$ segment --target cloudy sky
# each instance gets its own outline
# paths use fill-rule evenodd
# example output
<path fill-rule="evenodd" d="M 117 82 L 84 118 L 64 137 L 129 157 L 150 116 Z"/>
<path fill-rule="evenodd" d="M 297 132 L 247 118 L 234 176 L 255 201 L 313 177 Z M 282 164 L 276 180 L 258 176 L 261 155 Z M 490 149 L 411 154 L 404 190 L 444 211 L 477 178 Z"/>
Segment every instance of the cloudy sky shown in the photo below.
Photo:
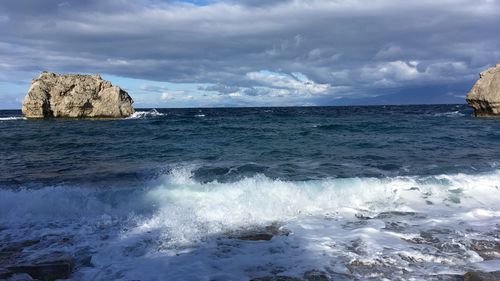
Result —
<path fill-rule="evenodd" d="M 19 108 L 31 80 L 42 70 L 76 73 L 101 73 L 103 77 L 129 91 L 137 107 L 261 106 L 415 103 L 461 103 L 481 70 L 500 62 L 500 0 L 219 0 L 179 1 L 157 0 L 1 0 L 0 5 L 0 108 Z"/>

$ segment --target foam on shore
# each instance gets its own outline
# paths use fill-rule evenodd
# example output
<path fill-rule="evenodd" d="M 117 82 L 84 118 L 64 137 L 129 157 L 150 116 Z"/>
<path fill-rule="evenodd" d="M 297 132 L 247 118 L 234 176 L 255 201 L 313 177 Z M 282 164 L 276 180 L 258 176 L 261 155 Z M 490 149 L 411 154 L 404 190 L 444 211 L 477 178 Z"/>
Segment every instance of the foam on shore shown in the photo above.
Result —
<path fill-rule="evenodd" d="M 452 274 L 475 268 L 500 269 L 497 263 L 487 262 L 469 247 L 474 239 L 496 241 L 500 227 L 500 171 L 474 175 L 458 174 L 420 177 L 366 178 L 329 179 L 298 182 L 275 180 L 260 175 L 230 183 L 201 183 L 191 179 L 192 167 L 179 167 L 163 177 L 149 183 L 149 187 L 142 189 L 89 189 L 74 187 L 46 187 L 35 190 L 0 190 L 0 225 L 5 228 L 0 234 L 0 241 L 31 238 L 50 234 L 73 237 L 74 243 L 63 250 L 76 252 L 84 247 L 91 248 L 94 268 L 81 268 L 76 274 L 84 280 L 164 280 L 166 275 L 173 280 L 197 280 L 202 276 L 212 280 L 240 280 L 269 275 L 278 270 L 279 274 L 299 277 L 307 270 L 316 269 L 336 274 L 365 278 L 378 275 L 394 278 L 403 276 L 417 280 L 427 274 Z M 289 232 L 289 236 L 275 236 L 271 241 L 253 242 L 232 239 L 228 233 L 268 226 L 274 224 Z"/>

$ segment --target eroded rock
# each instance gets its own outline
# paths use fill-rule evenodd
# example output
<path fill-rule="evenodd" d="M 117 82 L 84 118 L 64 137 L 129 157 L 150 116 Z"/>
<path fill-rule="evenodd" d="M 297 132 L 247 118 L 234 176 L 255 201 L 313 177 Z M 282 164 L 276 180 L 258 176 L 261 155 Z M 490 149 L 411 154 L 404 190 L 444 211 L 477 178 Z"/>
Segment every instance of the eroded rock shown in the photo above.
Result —
<path fill-rule="evenodd" d="M 304 273 L 304 280 L 309 281 L 329 281 L 330 279 L 328 277 L 327 273 L 322 271 L 316 270 L 311 270 Z"/>
<path fill-rule="evenodd" d="M 471 90 L 467 95 L 466 100 L 470 106 L 474 109 L 475 116 L 500 116 L 500 64 L 495 65 L 497 66 L 488 69 L 480 74 L 480 79 L 475 84 Z"/>
<path fill-rule="evenodd" d="M 74 268 L 75 263 L 73 258 L 66 253 L 62 252 L 53 252 L 52 254 L 45 255 L 33 260 L 23 262 L 18 264 L 7 266 L 6 268 L 12 272 L 19 274 L 24 273 L 28 274 L 33 278 L 45 281 L 50 281 L 60 279 L 64 279 L 68 278 L 71 274 Z"/>
<path fill-rule="evenodd" d="M 0 252 L 20 252 L 25 248 L 38 244 L 41 241 L 38 239 L 32 239 L 28 240 L 25 240 L 8 243 L 7 243 L 1 247 L 0 248 Z"/>
<path fill-rule="evenodd" d="M 22 110 L 25 117 L 32 118 L 60 117 L 73 118 L 83 118 L 87 117 L 96 118 L 120 118 L 127 117 L 134 113 L 132 105 L 133 101 L 127 92 L 116 86 L 114 86 L 108 81 L 103 80 L 99 75 L 86 75 L 70 74 L 60 75 L 49 72 L 42 72 L 39 77 L 33 80 L 30 88 L 24 100 Z"/>
<path fill-rule="evenodd" d="M 264 227 L 259 227 L 251 228 L 247 230 L 238 231 L 238 232 L 231 235 L 230 234 L 231 238 L 235 238 L 240 240 L 255 241 L 267 241 L 271 240 L 275 236 L 288 236 L 289 232 L 286 228 L 280 227 L 280 225 L 276 223 L 272 224 Z"/>
<path fill-rule="evenodd" d="M 471 243 L 471 249 L 473 250 L 480 256 L 485 260 L 491 260 L 500 259 L 500 242 L 498 241 L 480 240 L 472 240 Z"/>
<path fill-rule="evenodd" d="M 29 274 L 24 273 L 20 273 L 18 274 L 14 274 L 6 280 L 9 281 L 36 281 L 38 280 L 34 280 Z"/>
<path fill-rule="evenodd" d="M 496 271 L 494 272 L 467 272 L 463 277 L 463 281 L 499 281 L 500 279 L 500 271 Z"/>

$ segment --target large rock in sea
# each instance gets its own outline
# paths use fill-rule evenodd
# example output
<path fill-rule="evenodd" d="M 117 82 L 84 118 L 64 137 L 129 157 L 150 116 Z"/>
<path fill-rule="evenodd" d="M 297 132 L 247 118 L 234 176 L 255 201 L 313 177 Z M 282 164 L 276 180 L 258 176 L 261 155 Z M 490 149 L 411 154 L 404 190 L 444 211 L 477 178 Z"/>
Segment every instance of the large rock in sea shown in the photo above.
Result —
<path fill-rule="evenodd" d="M 500 116 L 500 64 L 495 65 L 497 66 L 488 69 L 480 74 L 480 79 L 475 84 L 471 90 L 467 95 L 466 99 L 468 103 L 474 110 L 475 116 Z"/>
<path fill-rule="evenodd" d="M 132 105 L 133 101 L 127 92 L 103 79 L 98 75 L 90 75 L 68 74 L 60 75 L 49 72 L 42 72 L 39 77 L 33 80 L 30 88 L 24 100 L 22 110 L 25 117 L 32 118 L 58 117 L 77 118 L 120 118 L 127 117 L 134 113 Z"/>

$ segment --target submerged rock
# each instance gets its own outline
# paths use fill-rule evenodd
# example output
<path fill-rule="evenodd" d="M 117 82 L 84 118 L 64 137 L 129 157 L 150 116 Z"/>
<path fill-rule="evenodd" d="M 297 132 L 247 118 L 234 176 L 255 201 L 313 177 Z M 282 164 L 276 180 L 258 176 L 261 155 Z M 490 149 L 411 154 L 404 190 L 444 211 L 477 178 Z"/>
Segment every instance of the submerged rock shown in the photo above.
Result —
<path fill-rule="evenodd" d="M 33 80 L 30 88 L 24 100 L 22 110 L 23 114 L 29 118 L 61 117 L 76 118 L 92 117 L 97 118 L 118 118 L 127 117 L 133 114 L 134 110 L 132 106 L 133 101 L 127 92 L 103 79 L 98 75 L 88 75 L 70 74 L 60 75 L 49 72 L 42 72 L 39 77 Z"/>
<path fill-rule="evenodd" d="M 480 74 L 480 79 L 475 84 L 471 90 L 467 95 L 466 100 L 470 106 L 474 109 L 475 116 L 500 116 L 500 64 L 497 64 L 496 66 L 486 70 Z"/>
<path fill-rule="evenodd" d="M 0 246 L 0 266 L 3 266 L 11 264 L 15 264 L 26 256 L 25 254 L 25 250 L 30 247 L 38 244 L 41 240 L 36 239 L 34 240 L 29 240 L 17 241 L 8 243 L 4 243 L 4 245 Z"/>
<path fill-rule="evenodd" d="M 301 281 L 301 279 L 293 277 L 287 276 L 266 276 L 264 277 L 254 278 L 249 281 Z"/>
<path fill-rule="evenodd" d="M 329 281 L 330 279 L 328 277 L 327 273 L 322 271 L 316 270 L 311 270 L 304 273 L 304 280 L 309 281 Z"/>
<path fill-rule="evenodd" d="M 23 273 L 19 273 L 21 274 L 15 274 L 10 277 L 11 278 L 5 279 L 8 281 L 40 281 L 38 280 L 34 280 L 29 274 Z"/>
<path fill-rule="evenodd" d="M 0 280 L 2 279 L 6 279 L 12 276 L 13 274 L 13 272 L 5 268 L 0 267 Z"/>
<path fill-rule="evenodd" d="M 500 279 L 500 271 L 496 271 L 494 272 L 467 272 L 463 277 L 463 281 L 499 281 Z"/>
<path fill-rule="evenodd" d="M 14 273 L 19 274 L 23 273 L 28 274 L 32 277 L 40 280 L 49 281 L 60 279 L 65 279 L 69 277 L 72 272 L 74 268 L 75 262 L 73 258 L 69 255 L 63 252 L 53 252 L 53 253 L 43 256 L 31 261 L 13 265 L 5 267 L 10 271 Z"/>
<path fill-rule="evenodd" d="M 237 238 L 241 240 L 254 241 L 268 241 L 272 239 L 273 237 L 273 235 L 268 233 L 248 233 L 250 234 L 245 234 L 238 237 Z"/>
<path fill-rule="evenodd" d="M 28 239 L 30 240 L 25 240 L 8 243 L 6 243 L 1 247 L 0 248 L 0 253 L 7 252 L 19 252 L 23 251 L 24 248 L 32 246 L 37 244 L 40 243 L 40 239 Z"/>
<path fill-rule="evenodd" d="M 471 249 L 474 251 L 481 257 L 485 260 L 493 260 L 500 259 L 500 241 L 477 240 L 472 240 L 471 243 Z"/>
<path fill-rule="evenodd" d="M 241 240 L 254 241 L 267 241 L 271 240 L 275 236 L 288 236 L 290 232 L 286 229 L 280 226 L 276 223 L 263 227 L 257 227 L 245 230 L 239 231 L 229 237 Z"/>

